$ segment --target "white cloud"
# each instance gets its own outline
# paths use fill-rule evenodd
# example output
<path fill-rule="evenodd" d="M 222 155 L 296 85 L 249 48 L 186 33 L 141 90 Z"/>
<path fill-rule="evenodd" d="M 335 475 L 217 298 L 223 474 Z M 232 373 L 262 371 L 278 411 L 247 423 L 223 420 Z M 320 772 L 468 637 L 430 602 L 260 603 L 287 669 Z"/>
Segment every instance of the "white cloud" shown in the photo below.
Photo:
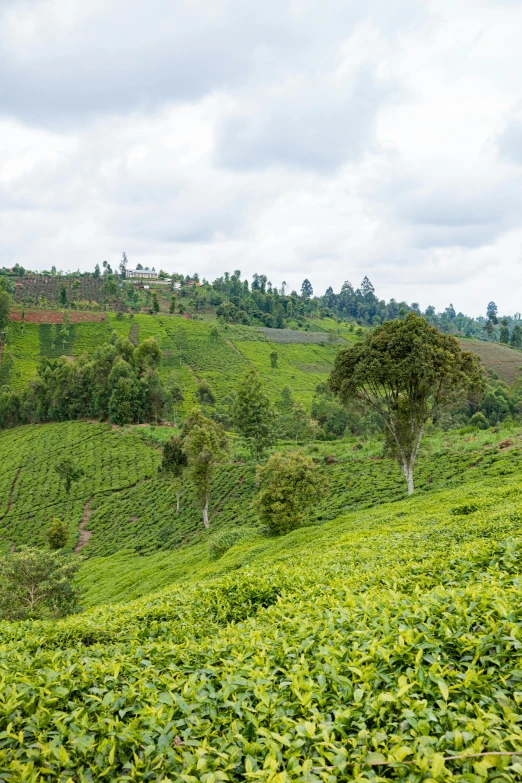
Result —
<path fill-rule="evenodd" d="M 521 234 L 517 223 L 522 184 L 522 120 L 518 77 L 522 61 L 517 34 L 522 24 L 522 6 L 505 0 L 370 1 L 268 0 L 262 4 L 241 0 L 148 0 L 3 0 L 0 16 L 0 265 L 18 262 L 29 267 L 91 268 L 106 257 L 113 264 L 124 249 L 132 260 L 213 278 L 225 269 L 267 273 L 273 282 L 297 288 L 306 275 L 318 293 L 349 278 L 355 285 L 368 273 L 381 297 L 413 300 L 478 313 L 492 297 L 503 311 L 520 311 Z"/>

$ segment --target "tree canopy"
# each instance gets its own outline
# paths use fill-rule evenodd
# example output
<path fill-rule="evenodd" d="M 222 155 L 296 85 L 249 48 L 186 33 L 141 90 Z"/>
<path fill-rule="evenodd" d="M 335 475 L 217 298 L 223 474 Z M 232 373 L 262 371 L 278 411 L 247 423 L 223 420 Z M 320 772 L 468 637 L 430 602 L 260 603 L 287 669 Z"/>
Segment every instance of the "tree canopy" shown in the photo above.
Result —
<path fill-rule="evenodd" d="M 330 388 L 346 404 L 356 399 L 378 412 L 382 418 L 388 443 L 407 480 L 409 495 L 413 492 L 413 470 L 426 422 L 465 395 L 479 393 L 483 385 L 483 376 L 476 357 L 470 353 L 462 351 L 456 339 L 440 332 L 428 324 L 424 318 L 410 311 L 405 319 L 388 322 L 369 334 L 363 343 L 338 351 L 330 379 Z"/>

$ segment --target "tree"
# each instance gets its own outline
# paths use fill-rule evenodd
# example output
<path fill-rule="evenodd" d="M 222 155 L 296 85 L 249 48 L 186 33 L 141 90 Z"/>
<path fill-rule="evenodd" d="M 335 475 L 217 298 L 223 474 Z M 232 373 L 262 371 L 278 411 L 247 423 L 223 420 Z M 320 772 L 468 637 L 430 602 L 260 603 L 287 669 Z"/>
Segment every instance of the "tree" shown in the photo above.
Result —
<path fill-rule="evenodd" d="M 7 291 L 0 289 L 0 342 L 2 342 L 2 335 L 5 331 L 8 325 L 9 319 L 9 315 L 11 303 L 11 299 L 9 294 Z"/>
<path fill-rule="evenodd" d="M 487 320 L 492 322 L 495 326 L 498 322 L 498 316 L 497 318 L 498 309 L 494 301 L 490 301 L 487 307 Z"/>
<path fill-rule="evenodd" d="M 509 326 L 507 318 L 504 317 L 501 322 L 500 331 L 500 342 L 507 345 L 510 340 L 510 333 Z"/>
<path fill-rule="evenodd" d="M 210 385 L 207 380 L 202 380 L 197 386 L 195 394 L 197 398 L 199 403 L 203 405 L 214 405 L 216 401 L 215 395 Z"/>
<path fill-rule="evenodd" d="M 55 470 L 65 483 L 66 494 L 68 495 L 72 484 L 78 481 L 84 474 L 84 470 L 80 467 L 69 457 L 65 457 L 55 464 Z"/>
<path fill-rule="evenodd" d="M 298 450 L 286 453 L 277 453 L 272 455 L 264 466 L 258 466 L 256 476 L 260 489 L 256 502 L 260 521 L 265 524 L 272 533 L 284 534 L 300 526 L 309 507 L 321 497 L 325 489 L 325 481 L 312 459 Z"/>
<path fill-rule="evenodd" d="M 99 264 L 96 264 L 94 269 L 93 276 L 94 279 L 99 279 L 100 275 L 100 268 Z"/>
<path fill-rule="evenodd" d="M 279 354 L 275 350 L 270 353 L 269 359 L 270 358 L 271 367 L 274 369 L 278 368 L 278 362 Z"/>
<path fill-rule="evenodd" d="M 69 529 L 66 523 L 58 518 L 54 518 L 49 527 L 47 533 L 47 537 L 50 549 L 55 550 L 62 549 L 67 543 L 69 535 Z"/>
<path fill-rule="evenodd" d="M 426 421 L 474 390 L 477 395 L 483 387 L 483 375 L 476 357 L 462 350 L 455 338 L 441 333 L 411 311 L 403 321 L 396 320 L 387 322 L 368 335 L 363 342 L 342 350 L 337 354 L 329 382 L 331 390 L 346 404 L 357 399 L 367 407 L 375 410 L 382 418 L 388 443 L 406 478 L 409 494 L 414 493 L 413 471 Z"/>
<path fill-rule="evenodd" d="M 152 298 L 153 312 L 156 313 L 160 312 L 160 308 L 156 292 L 154 292 L 152 296 Z"/>
<path fill-rule="evenodd" d="M 311 284 L 309 280 L 305 279 L 302 284 L 301 289 L 301 294 L 303 298 L 308 299 L 313 295 L 313 289 Z"/>
<path fill-rule="evenodd" d="M 166 442 L 163 447 L 162 463 L 160 469 L 162 473 L 170 475 L 172 479 L 176 494 L 176 510 L 179 515 L 180 509 L 180 495 L 182 488 L 183 475 L 188 463 L 187 457 L 183 447 L 183 438 L 178 435 L 172 435 Z"/>
<path fill-rule="evenodd" d="M 59 617 L 73 612 L 77 607 L 78 590 L 74 583 L 73 578 L 81 564 L 81 558 L 73 555 L 65 557 L 60 553 L 25 547 L 19 551 L 5 555 L 0 561 L 0 582 L 3 588 L 0 595 L 0 618 L 14 620 L 43 617 Z"/>
<path fill-rule="evenodd" d="M 174 294 L 171 298 L 171 300 L 169 308 L 169 314 L 173 314 L 175 313 L 176 305 L 176 298 Z"/>
<path fill-rule="evenodd" d="M 228 442 L 222 426 L 207 418 L 201 411 L 195 410 L 184 423 L 184 450 L 187 457 L 189 474 L 195 488 L 196 500 L 202 512 L 204 526 L 208 529 L 209 525 L 208 512 L 209 498 L 215 471 L 216 465 L 225 458 L 228 448 Z"/>
<path fill-rule="evenodd" d="M 134 351 L 134 365 L 144 371 L 148 368 L 156 366 L 160 361 L 162 356 L 160 348 L 155 338 L 151 337 L 144 340 Z"/>
<path fill-rule="evenodd" d="M 522 348 L 522 328 L 519 324 L 515 324 L 512 332 L 511 339 L 511 343 L 512 347 L 517 348 Z"/>
<path fill-rule="evenodd" d="M 250 368 L 245 374 L 238 388 L 233 410 L 234 422 L 237 429 L 246 442 L 251 452 L 256 459 L 260 458 L 272 444 L 274 440 L 273 426 L 274 414 L 268 397 L 265 392 L 261 378 L 254 368 Z"/>
<path fill-rule="evenodd" d="M 124 279 L 126 276 L 126 271 L 128 263 L 128 260 L 125 252 L 123 252 L 122 257 L 122 258 L 119 265 L 120 273 L 121 278 Z"/>
<path fill-rule="evenodd" d="M 59 301 L 62 306 L 65 307 L 67 306 L 67 290 L 65 284 L 61 286 L 59 297 Z"/>

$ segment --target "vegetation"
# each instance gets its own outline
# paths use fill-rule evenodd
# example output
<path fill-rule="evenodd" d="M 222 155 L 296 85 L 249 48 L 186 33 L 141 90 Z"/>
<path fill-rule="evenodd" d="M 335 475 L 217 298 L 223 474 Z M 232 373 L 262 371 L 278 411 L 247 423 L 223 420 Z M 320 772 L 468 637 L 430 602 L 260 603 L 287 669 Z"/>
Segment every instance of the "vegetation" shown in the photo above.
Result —
<path fill-rule="evenodd" d="M 65 557 L 56 552 L 24 547 L 19 552 L 7 554 L 0 561 L 0 577 L 2 585 L 2 593 L 0 597 L 0 619 L 19 619 L 63 616 L 74 611 L 77 607 L 78 589 L 73 583 L 72 578 L 78 570 L 80 563 L 79 558 L 72 556 Z"/>
<path fill-rule="evenodd" d="M 306 279 L 298 292 L 274 288 L 263 274 L 244 282 L 238 269 L 213 282 L 163 273 L 147 290 L 129 280 L 125 253 L 115 274 L 105 260 L 92 276 L 30 275 L 20 268 L 0 279 L 0 288 L 23 306 L 11 308 L 0 370 L 0 780 L 92 783 L 98 780 L 304 783 L 401 780 L 515 783 L 522 776 L 520 715 L 521 551 L 522 388 L 517 370 L 522 327 L 489 302 L 484 319 L 467 319 L 450 307 L 443 313 L 377 299 L 370 281 L 317 297 Z M 484 390 L 476 361 L 464 348 L 482 352 L 488 378 Z M 416 495 L 408 498 L 397 460 L 410 480 L 415 465 Z M 81 303 L 82 287 L 93 284 L 97 298 Z"/>
<path fill-rule="evenodd" d="M 274 453 L 263 467 L 259 466 L 257 470 L 257 480 L 260 490 L 257 500 L 260 522 L 265 524 L 271 533 L 285 534 L 301 525 L 310 506 L 316 503 L 324 492 L 324 480 L 311 458 L 299 452 Z"/>
<path fill-rule="evenodd" d="M 414 493 L 413 470 L 426 423 L 472 390 L 478 395 L 482 385 L 482 375 L 476 359 L 469 353 L 462 352 L 456 340 L 439 332 L 413 313 L 409 313 L 405 320 L 388 322 L 366 338 L 363 344 L 339 351 L 330 380 L 331 389 L 345 402 L 359 399 L 377 412 L 383 421 L 388 442 L 406 478 L 409 494 Z"/>

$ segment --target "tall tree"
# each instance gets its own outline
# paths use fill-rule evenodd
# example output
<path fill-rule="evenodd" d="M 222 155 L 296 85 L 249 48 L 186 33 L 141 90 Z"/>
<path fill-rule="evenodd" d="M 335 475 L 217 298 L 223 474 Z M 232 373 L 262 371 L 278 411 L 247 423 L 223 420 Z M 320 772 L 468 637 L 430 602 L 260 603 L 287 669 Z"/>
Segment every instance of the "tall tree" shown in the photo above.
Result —
<path fill-rule="evenodd" d="M 125 252 L 123 252 L 122 257 L 122 258 L 119 265 L 120 273 L 121 278 L 124 279 L 126 276 L 126 271 L 128 263 L 128 260 Z"/>
<path fill-rule="evenodd" d="M 176 495 L 176 508 L 178 515 L 180 510 L 180 494 L 182 489 L 183 475 L 188 463 L 187 456 L 184 450 L 183 438 L 178 435 L 172 435 L 166 442 L 163 447 L 162 461 L 160 471 L 171 476 Z"/>
<path fill-rule="evenodd" d="M 196 500 L 202 512 L 204 526 L 208 529 L 209 525 L 208 510 L 210 493 L 217 464 L 225 459 L 228 448 L 228 441 L 222 426 L 207 418 L 201 411 L 195 410 L 184 423 L 184 450 L 187 457 L 189 474 L 195 488 Z"/>
<path fill-rule="evenodd" d="M 6 290 L 0 289 L 0 343 L 3 342 L 3 336 L 8 324 L 9 320 L 9 315 L 11 303 L 11 299 L 9 294 Z"/>
<path fill-rule="evenodd" d="M 497 305 L 492 301 L 488 303 L 487 309 L 487 313 L 486 318 L 490 321 L 495 325 L 498 323 L 498 315 L 497 317 L 498 310 Z"/>
<path fill-rule="evenodd" d="M 504 317 L 501 322 L 500 331 L 500 342 L 507 345 L 510 340 L 510 333 L 508 320 Z"/>
<path fill-rule="evenodd" d="M 342 350 L 337 354 L 329 382 L 332 390 L 346 404 L 353 400 L 359 400 L 379 413 L 383 421 L 388 442 L 406 478 L 409 495 L 414 491 L 413 471 L 426 422 L 442 410 L 473 391 L 477 395 L 483 386 L 483 375 L 476 357 L 462 350 L 455 338 L 441 333 L 416 314 L 409 312 L 405 319 L 387 322 L 368 335 L 363 342 Z"/>
<path fill-rule="evenodd" d="M 301 294 L 303 298 L 308 299 L 313 295 L 313 289 L 311 284 L 309 280 L 305 279 L 302 284 L 301 289 Z"/>
<path fill-rule="evenodd" d="M 511 340 L 511 345 L 515 348 L 522 348 L 522 328 L 519 324 L 515 324 L 512 331 Z"/>
<path fill-rule="evenodd" d="M 98 279 L 100 276 L 100 268 L 99 264 L 96 264 L 94 270 L 93 274 L 93 278 Z"/>
<path fill-rule="evenodd" d="M 268 397 L 264 390 L 263 382 L 255 369 L 250 367 L 243 377 L 238 388 L 233 411 L 235 427 L 246 442 L 251 452 L 256 459 L 261 458 L 266 451 L 274 442 L 274 434 L 273 430 L 274 414 Z"/>
<path fill-rule="evenodd" d="M 59 301 L 62 306 L 67 306 L 67 289 L 64 283 L 61 287 L 59 297 Z"/>

